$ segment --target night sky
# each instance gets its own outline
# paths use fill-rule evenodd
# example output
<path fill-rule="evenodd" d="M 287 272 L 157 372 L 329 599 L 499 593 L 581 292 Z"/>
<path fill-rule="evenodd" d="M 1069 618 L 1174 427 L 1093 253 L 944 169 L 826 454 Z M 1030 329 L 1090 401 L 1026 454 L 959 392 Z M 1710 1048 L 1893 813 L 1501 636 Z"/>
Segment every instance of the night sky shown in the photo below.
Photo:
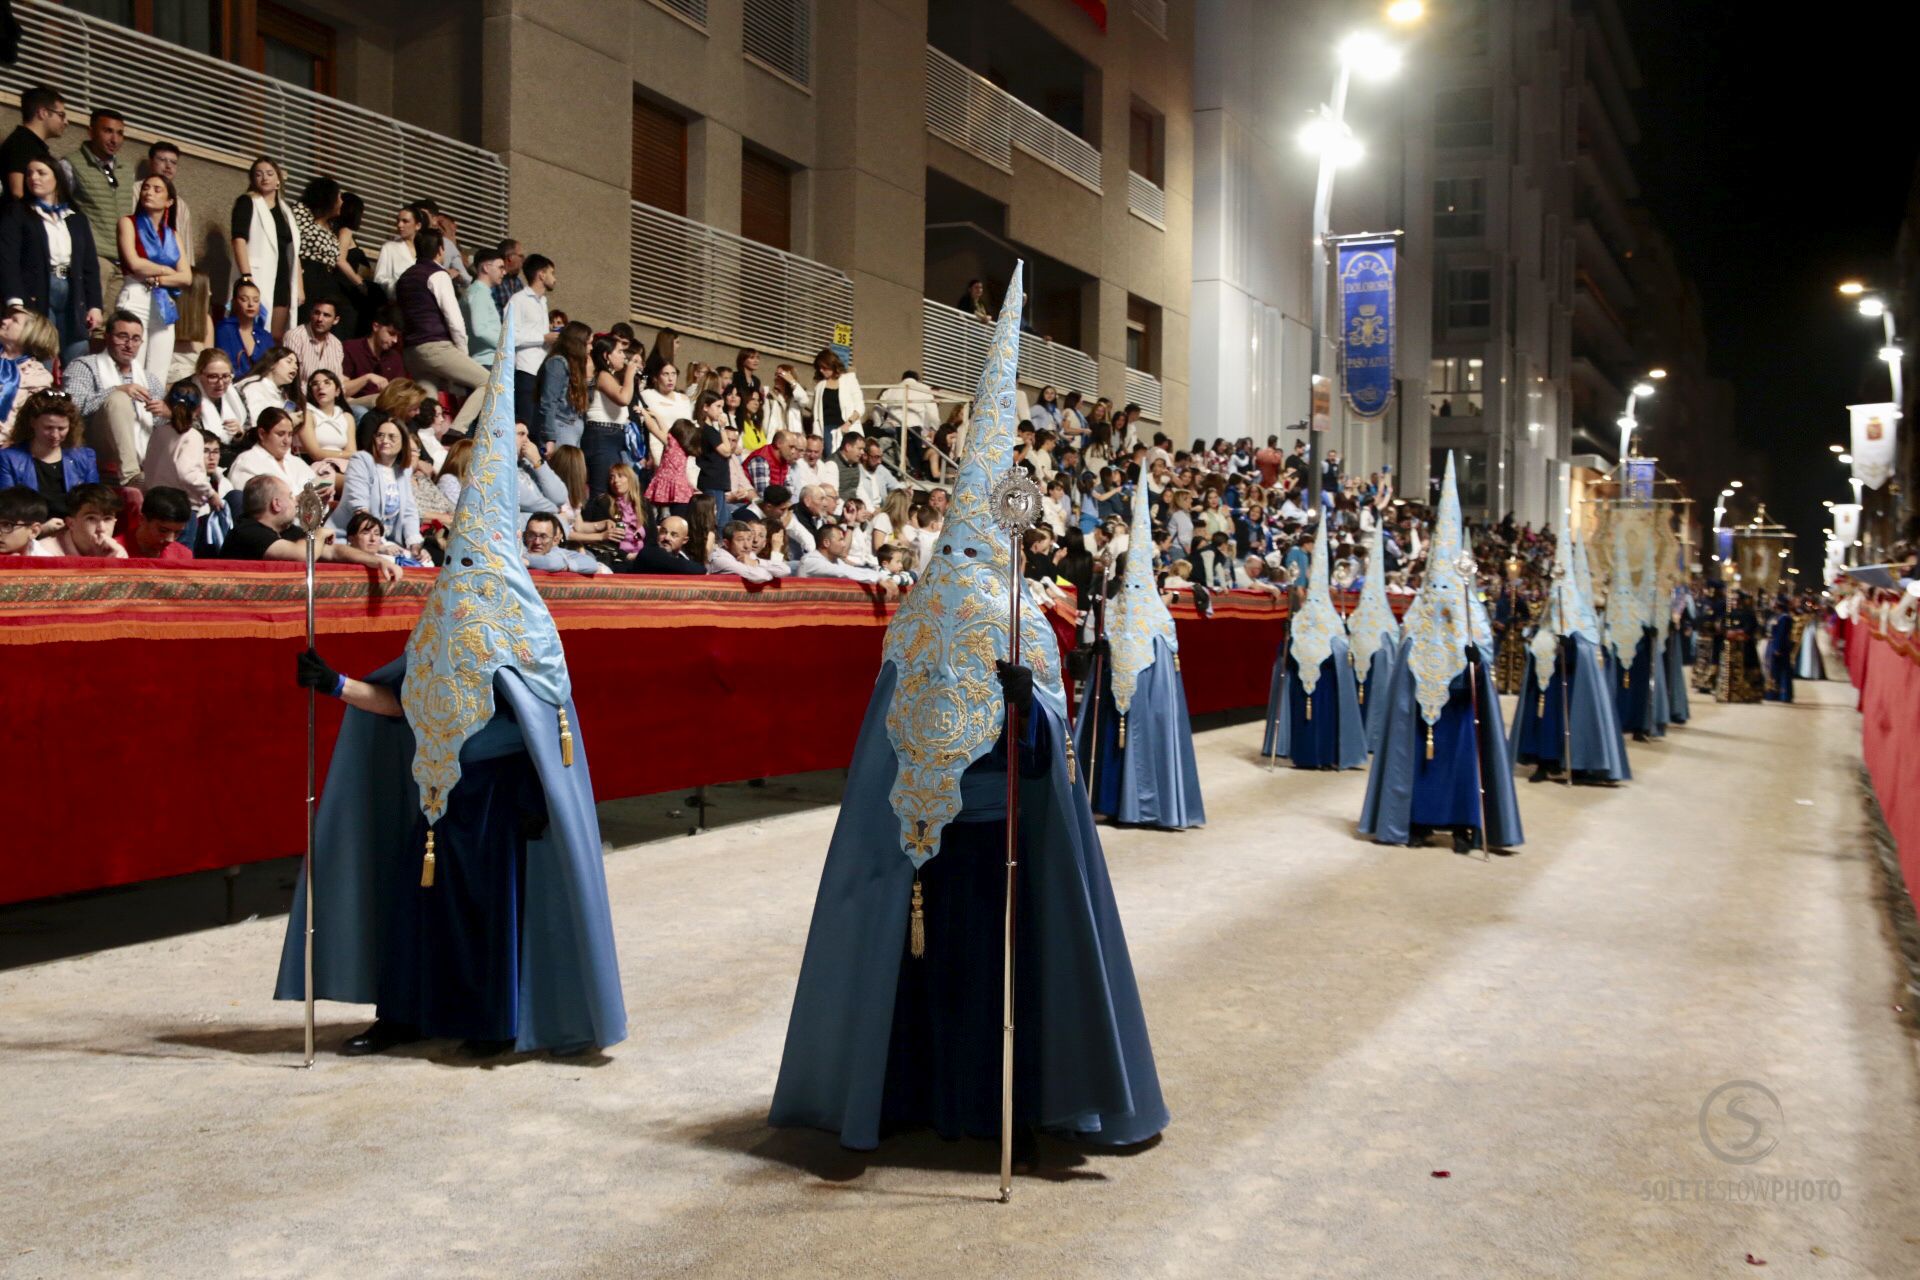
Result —
<path fill-rule="evenodd" d="M 1647 206 L 1667 229 L 1703 297 L 1712 371 L 1735 386 L 1738 442 L 1762 457 L 1763 474 L 1741 477 L 1801 539 L 1795 560 L 1809 573 L 1818 565 L 1826 519 L 1820 501 L 1849 499 L 1845 467 L 1832 460 L 1827 445 L 1847 441 L 1846 403 L 1890 398 L 1885 368 L 1877 361 L 1880 325 L 1859 316 L 1834 288 L 1845 277 L 1891 282 L 1892 254 L 1920 144 L 1911 98 L 1909 43 L 1893 34 L 1902 5 L 1835 5 L 1784 11 L 1710 0 L 1620 0 L 1645 81 L 1635 100 L 1642 136 L 1634 158 Z M 1920 336 L 1902 332 L 1903 346 Z"/>

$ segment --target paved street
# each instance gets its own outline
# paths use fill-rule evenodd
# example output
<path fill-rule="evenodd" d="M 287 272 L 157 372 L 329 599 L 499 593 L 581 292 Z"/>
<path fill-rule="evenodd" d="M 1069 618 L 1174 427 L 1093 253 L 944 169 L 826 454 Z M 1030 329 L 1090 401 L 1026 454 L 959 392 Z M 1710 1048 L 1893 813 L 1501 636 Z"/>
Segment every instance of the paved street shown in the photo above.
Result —
<path fill-rule="evenodd" d="M 754 821 L 620 848 L 607 863 L 633 1035 L 604 1059 L 467 1065 L 428 1051 L 298 1070 L 299 1008 L 267 1000 L 284 920 L 267 918 L 0 973 L 0 1083 L 10 1151 L 0 1178 L 0 1275 L 652 1275 L 1625 1277 L 1750 1275 L 1749 1253 L 1774 1277 L 1920 1275 L 1920 1136 L 1915 1041 L 1856 782 L 1858 726 L 1848 687 L 1804 684 L 1795 707 L 1699 705 L 1694 723 L 1632 753 L 1636 782 L 1613 791 L 1520 784 L 1529 844 L 1512 859 L 1377 847 L 1352 836 L 1364 776 L 1271 772 L 1255 763 L 1257 724 L 1210 730 L 1198 740 L 1212 826 L 1190 834 L 1105 833 L 1174 1124 L 1156 1148 L 1118 1158 L 1043 1146 L 1047 1169 L 995 1206 L 991 1148 L 907 1139 L 862 1159 L 822 1137 L 763 1128 L 816 879 L 835 813 L 768 788 Z M 365 1023 L 364 1010 L 324 1009 L 328 1048 Z M 653 819 L 631 804 L 608 811 L 610 839 Z"/>

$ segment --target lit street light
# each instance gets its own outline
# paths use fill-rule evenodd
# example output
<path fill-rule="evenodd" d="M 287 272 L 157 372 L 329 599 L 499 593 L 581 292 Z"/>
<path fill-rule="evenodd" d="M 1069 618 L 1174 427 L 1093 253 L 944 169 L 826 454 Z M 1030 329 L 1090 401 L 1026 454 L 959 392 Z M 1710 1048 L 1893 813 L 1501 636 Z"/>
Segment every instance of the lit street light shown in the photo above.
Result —
<path fill-rule="evenodd" d="M 1621 432 L 1619 452 L 1619 461 L 1623 468 L 1629 454 L 1631 436 L 1636 424 L 1636 407 L 1639 400 L 1652 397 L 1657 391 L 1651 380 L 1636 381 L 1630 390 L 1623 413 L 1615 422 Z M 1664 369 L 1649 370 L 1647 379 L 1663 379 L 1666 373 Z"/>

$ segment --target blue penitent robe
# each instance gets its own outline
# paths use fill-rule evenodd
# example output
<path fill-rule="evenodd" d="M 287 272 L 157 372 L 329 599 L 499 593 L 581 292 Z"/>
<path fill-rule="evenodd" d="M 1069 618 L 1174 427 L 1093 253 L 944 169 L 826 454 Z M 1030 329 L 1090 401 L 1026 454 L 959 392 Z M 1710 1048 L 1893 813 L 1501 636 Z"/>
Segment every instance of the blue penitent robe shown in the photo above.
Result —
<path fill-rule="evenodd" d="M 1514 848 L 1524 839 L 1495 688 L 1484 650 L 1476 647 L 1470 664 L 1449 684 L 1449 697 L 1437 722 L 1429 727 L 1415 698 L 1416 680 L 1408 662 L 1412 637 L 1401 642 L 1387 696 L 1390 700 L 1380 746 L 1370 770 L 1359 831 L 1384 843 L 1407 844 L 1413 841 L 1413 828 L 1481 828 L 1484 790 L 1485 844 L 1491 848 Z M 1433 745 L 1431 759 L 1426 752 L 1429 734 Z"/>
<path fill-rule="evenodd" d="M 626 1019 L 613 943 L 599 832 L 583 745 L 570 768 L 562 763 L 556 709 L 533 695 L 518 672 L 504 667 L 493 674 L 499 711 L 461 750 L 462 773 L 436 832 L 436 884 L 419 886 L 426 828 L 411 770 L 415 737 L 406 719 L 347 709 L 316 817 L 315 990 L 319 999 L 377 1005 L 380 1018 L 414 1024 L 424 1036 L 512 1040 L 520 1052 L 613 1045 L 626 1037 Z M 301 881 L 290 913 L 275 996 L 287 1000 L 304 999 L 305 880 Z M 370 682 L 398 687 L 405 673 L 404 657 L 368 677 Z"/>
<path fill-rule="evenodd" d="M 1391 684 L 1398 657 L 1398 643 L 1388 643 L 1380 646 L 1375 652 L 1369 667 L 1366 679 L 1360 690 L 1361 709 L 1364 717 L 1367 747 L 1370 754 L 1377 752 L 1384 731 L 1389 700 L 1386 695 Z"/>
<path fill-rule="evenodd" d="M 1643 629 L 1624 677 L 1618 681 L 1616 688 L 1617 714 L 1623 732 L 1630 734 L 1653 734 L 1657 727 L 1654 712 L 1654 692 L 1656 685 L 1653 672 L 1652 653 L 1654 634 L 1651 629 Z M 1615 671 L 1620 669 L 1616 660 Z"/>
<path fill-rule="evenodd" d="M 1818 647 L 1818 636 L 1822 623 L 1818 616 L 1808 617 L 1803 629 L 1796 662 L 1795 674 L 1798 679 L 1819 681 L 1825 679 L 1825 664 Z"/>
<path fill-rule="evenodd" d="M 1290 644 L 1283 644 L 1273 673 L 1262 755 L 1287 758 L 1296 769 L 1351 769 L 1366 763 L 1369 735 L 1362 713 L 1346 636 L 1332 637 L 1332 653 L 1324 660 L 1309 702 Z M 1374 667 L 1379 668 L 1385 649 L 1375 654 Z"/>
<path fill-rule="evenodd" d="M 1686 724 L 1690 718 L 1690 704 L 1688 688 L 1692 662 L 1690 638 L 1677 626 L 1669 634 L 1664 645 L 1666 688 L 1670 721 L 1674 724 Z"/>
<path fill-rule="evenodd" d="M 1552 674 L 1542 697 L 1534 662 L 1528 661 L 1526 679 L 1509 739 L 1509 753 L 1516 764 L 1544 764 L 1555 770 L 1567 767 L 1570 747 L 1572 770 L 1586 781 L 1623 781 L 1631 778 L 1625 747 L 1614 713 L 1606 669 L 1596 645 L 1578 633 L 1560 639 Z"/>
<path fill-rule="evenodd" d="M 1768 626 L 1768 638 L 1765 655 L 1767 686 L 1764 696 L 1767 701 L 1794 702 L 1795 661 L 1797 656 L 1792 640 L 1793 617 L 1790 613 L 1780 612 L 1775 614 Z"/>
<path fill-rule="evenodd" d="M 909 913 L 914 878 L 888 798 L 898 765 L 885 725 L 898 674 L 892 661 L 883 664 L 852 761 L 814 912 L 769 1119 L 773 1125 L 824 1128 L 853 1150 L 872 1149 L 889 1133 L 929 1127 L 947 1137 L 999 1135 L 1001 914 L 1004 902 L 1005 752 L 1000 746 L 962 775 L 962 813 L 942 831 L 940 850 L 922 870 L 927 954 L 909 955 Z M 1015 1111 L 1021 1122 L 1103 1145 L 1132 1145 L 1154 1137 L 1168 1122 L 1140 1000 L 1096 829 L 1083 792 L 1068 776 L 1065 725 L 1037 699 L 1029 713 L 1020 782 L 1020 859 L 1016 917 Z"/>
<path fill-rule="evenodd" d="M 1138 677 L 1126 720 L 1128 737 L 1122 746 L 1119 736 L 1120 717 L 1112 689 L 1112 662 L 1102 662 L 1097 717 L 1094 697 L 1082 697 L 1075 727 L 1076 754 L 1087 773 L 1088 794 L 1093 812 L 1125 824 L 1181 829 L 1205 825 L 1206 819 L 1184 686 L 1172 652 L 1163 639 L 1154 639 L 1154 660 Z"/>

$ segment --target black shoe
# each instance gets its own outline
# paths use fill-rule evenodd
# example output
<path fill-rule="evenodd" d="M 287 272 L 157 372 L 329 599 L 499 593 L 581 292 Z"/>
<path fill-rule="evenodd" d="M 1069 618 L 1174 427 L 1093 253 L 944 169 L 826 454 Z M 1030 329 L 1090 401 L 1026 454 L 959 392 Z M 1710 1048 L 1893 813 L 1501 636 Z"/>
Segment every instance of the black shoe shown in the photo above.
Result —
<path fill-rule="evenodd" d="M 470 1038 L 461 1043 L 460 1052 L 463 1056 L 471 1059 L 482 1060 L 497 1057 L 512 1051 L 515 1044 L 514 1039 L 503 1039 L 499 1040 Z"/>
<path fill-rule="evenodd" d="M 344 1042 L 339 1051 L 342 1056 L 364 1056 L 381 1053 L 398 1046 L 418 1041 L 421 1037 L 414 1026 L 389 1020 L 376 1020 L 368 1029 Z"/>
<path fill-rule="evenodd" d="M 1433 827 L 1417 824 L 1411 824 L 1409 833 L 1410 843 L 1416 845 L 1426 844 L 1433 832 Z"/>
<path fill-rule="evenodd" d="M 1647 743 L 1650 739 L 1645 731 L 1635 731 L 1632 736 L 1632 740 L 1637 743 Z"/>
<path fill-rule="evenodd" d="M 1553 773 L 1544 762 L 1537 765 L 1535 769 L 1528 779 L 1529 783 L 1540 783 L 1549 781 Z"/>
<path fill-rule="evenodd" d="M 1452 835 L 1452 849 L 1457 854 L 1467 854 L 1477 845 L 1471 828 L 1456 828 Z"/>

